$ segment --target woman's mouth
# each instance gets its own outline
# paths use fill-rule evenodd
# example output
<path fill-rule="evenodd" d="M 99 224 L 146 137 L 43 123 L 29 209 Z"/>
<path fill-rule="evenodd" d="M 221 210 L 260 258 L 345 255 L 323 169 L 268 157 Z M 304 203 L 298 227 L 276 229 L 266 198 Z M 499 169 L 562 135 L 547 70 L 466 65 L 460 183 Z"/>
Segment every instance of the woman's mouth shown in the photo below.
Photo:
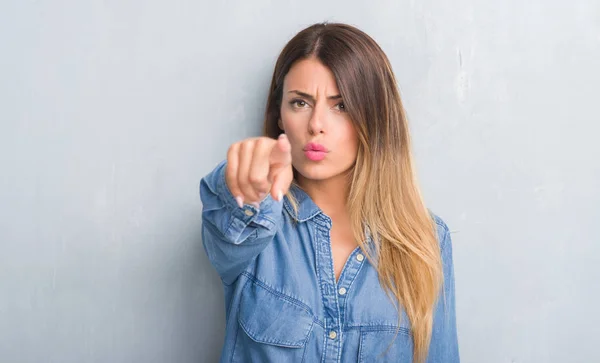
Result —
<path fill-rule="evenodd" d="M 304 148 L 304 153 L 307 158 L 312 161 L 318 161 L 323 160 L 326 156 L 327 152 L 328 152 L 326 148 L 322 145 L 314 143 L 308 143 Z"/>

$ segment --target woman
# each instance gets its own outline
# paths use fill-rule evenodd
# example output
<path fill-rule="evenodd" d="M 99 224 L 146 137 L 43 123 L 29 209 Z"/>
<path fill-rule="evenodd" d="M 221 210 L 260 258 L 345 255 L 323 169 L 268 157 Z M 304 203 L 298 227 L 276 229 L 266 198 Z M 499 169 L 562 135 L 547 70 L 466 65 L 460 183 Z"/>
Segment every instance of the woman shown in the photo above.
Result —
<path fill-rule="evenodd" d="M 268 96 L 263 137 L 250 138 L 231 145 L 225 160 L 200 182 L 200 193 L 203 204 L 203 242 L 206 253 L 224 283 L 226 306 L 226 333 L 221 362 L 459 362 L 455 317 L 451 238 L 445 222 L 425 208 L 414 173 L 407 121 L 390 63 L 375 41 L 358 29 L 344 24 L 315 24 L 297 34 L 285 47 L 277 60 Z"/>

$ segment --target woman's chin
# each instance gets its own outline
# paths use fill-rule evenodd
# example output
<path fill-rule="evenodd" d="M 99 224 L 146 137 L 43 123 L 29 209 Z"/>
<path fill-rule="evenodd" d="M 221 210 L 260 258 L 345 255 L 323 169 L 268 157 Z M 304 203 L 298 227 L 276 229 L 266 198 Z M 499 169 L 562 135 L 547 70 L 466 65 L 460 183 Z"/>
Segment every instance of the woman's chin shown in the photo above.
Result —
<path fill-rule="evenodd" d="M 322 180 L 327 179 L 332 176 L 330 168 L 323 165 L 308 165 L 304 164 L 297 167 L 295 166 L 297 171 L 301 177 L 309 180 Z"/>
<path fill-rule="evenodd" d="M 297 166 L 299 167 L 294 166 L 299 175 L 298 176 L 303 178 L 307 180 L 316 181 L 321 181 L 333 178 L 345 172 L 338 170 L 330 165 L 320 164 L 314 165 L 316 164 L 304 164 Z"/>

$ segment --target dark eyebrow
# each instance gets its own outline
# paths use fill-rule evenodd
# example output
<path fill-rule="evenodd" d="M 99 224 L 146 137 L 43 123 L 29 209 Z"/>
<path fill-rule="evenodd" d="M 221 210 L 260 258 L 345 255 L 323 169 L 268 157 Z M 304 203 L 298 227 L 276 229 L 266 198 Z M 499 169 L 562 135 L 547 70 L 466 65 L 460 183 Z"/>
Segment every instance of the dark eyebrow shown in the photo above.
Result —
<path fill-rule="evenodd" d="M 297 90 L 291 90 L 293 91 L 288 91 L 288 93 L 294 93 L 300 96 L 310 100 L 310 101 L 314 102 L 315 100 L 314 96 L 311 95 Z M 342 98 L 340 94 L 336 95 L 328 96 L 327 99 L 332 100 L 340 99 Z"/>

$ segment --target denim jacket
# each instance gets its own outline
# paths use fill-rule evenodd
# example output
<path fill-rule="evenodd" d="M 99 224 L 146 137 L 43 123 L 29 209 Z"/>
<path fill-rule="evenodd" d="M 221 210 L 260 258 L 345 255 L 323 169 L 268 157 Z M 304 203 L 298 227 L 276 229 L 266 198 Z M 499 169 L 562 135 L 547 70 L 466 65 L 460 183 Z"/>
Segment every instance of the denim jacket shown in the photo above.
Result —
<path fill-rule="evenodd" d="M 268 196 L 258 206 L 245 205 L 241 209 L 225 183 L 225 160 L 200 181 L 200 194 L 203 205 L 202 220 L 203 246 L 211 263 L 221 277 L 224 288 L 226 311 L 226 334 L 220 362 L 412 362 L 413 343 L 408 318 L 403 310 L 400 325 L 396 307 L 380 285 L 377 272 L 358 247 L 351 254 L 345 264 L 337 282 L 335 278 L 330 240 L 331 219 L 321 211 L 308 195 L 295 185 L 291 191 L 298 201 L 297 215 L 287 197 L 279 202 Z M 459 359 L 455 315 L 454 283 L 451 238 L 446 224 L 437 216 L 431 213 L 437 224 L 437 233 L 440 244 L 444 275 L 444 287 L 435 308 L 431 342 L 427 359 L 427 363 L 458 363 Z"/>

